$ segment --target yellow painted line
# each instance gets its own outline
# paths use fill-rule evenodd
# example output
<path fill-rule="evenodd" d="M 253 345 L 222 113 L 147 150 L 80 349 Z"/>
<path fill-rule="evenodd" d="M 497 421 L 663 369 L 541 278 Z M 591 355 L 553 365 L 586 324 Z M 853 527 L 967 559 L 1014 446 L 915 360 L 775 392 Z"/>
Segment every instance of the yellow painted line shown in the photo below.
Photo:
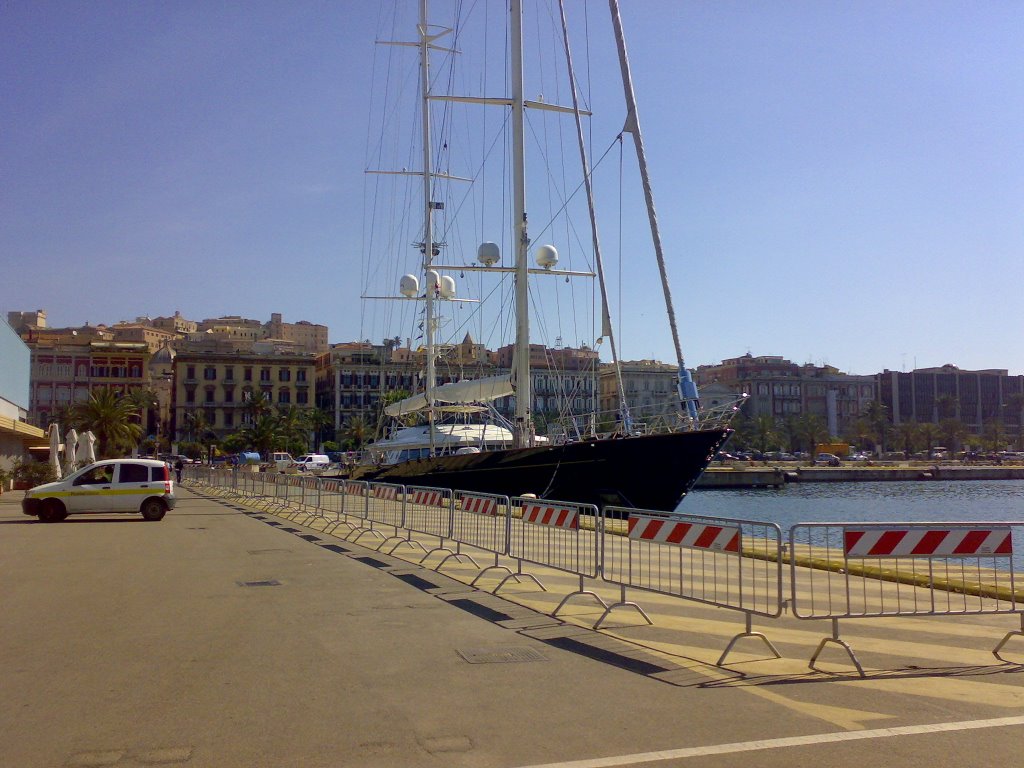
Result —
<path fill-rule="evenodd" d="M 518 768 L 614 768 L 654 762 L 763 751 L 775 749 L 929 734 L 953 732 L 1024 725 L 1024 716 L 953 722 L 847 732 L 830 733 L 675 749 L 608 757 L 523 766 Z"/>

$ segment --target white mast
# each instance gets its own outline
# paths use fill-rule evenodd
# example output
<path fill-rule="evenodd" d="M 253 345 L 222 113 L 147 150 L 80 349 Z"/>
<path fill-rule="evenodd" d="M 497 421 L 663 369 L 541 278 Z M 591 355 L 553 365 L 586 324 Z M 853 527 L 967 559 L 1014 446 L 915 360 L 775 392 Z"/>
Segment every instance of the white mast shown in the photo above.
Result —
<path fill-rule="evenodd" d="M 697 390 L 684 362 L 668 280 L 662 245 L 641 131 L 623 30 L 617 0 L 609 0 L 609 4 L 619 56 L 624 93 L 627 104 L 627 116 L 624 131 L 632 134 L 637 157 L 657 261 L 661 277 L 665 302 L 676 354 L 679 373 L 678 386 L 679 398 L 692 426 L 696 426 L 698 416 Z"/>
<path fill-rule="evenodd" d="M 424 328 L 426 347 L 426 381 L 425 392 L 431 456 L 434 451 L 434 390 L 436 382 L 434 338 L 435 331 L 434 304 L 435 284 L 431 268 L 433 259 L 433 237 L 431 189 L 432 185 L 431 160 L 429 55 L 431 38 L 427 24 L 427 0 L 421 0 L 419 30 L 420 36 L 422 120 L 422 170 L 424 217 L 423 272 L 425 276 L 425 317 Z"/>
<path fill-rule="evenodd" d="M 512 97 L 511 102 L 512 113 L 513 217 L 513 233 L 515 249 L 515 287 L 516 331 L 515 354 L 513 363 L 516 392 L 515 430 L 514 435 L 516 447 L 527 447 L 533 443 L 533 428 L 531 420 L 532 393 L 530 367 L 529 305 L 528 298 L 528 251 L 529 241 L 525 203 L 525 170 L 522 38 L 522 0 L 512 0 L 510 8 L 510 32 Z"/>

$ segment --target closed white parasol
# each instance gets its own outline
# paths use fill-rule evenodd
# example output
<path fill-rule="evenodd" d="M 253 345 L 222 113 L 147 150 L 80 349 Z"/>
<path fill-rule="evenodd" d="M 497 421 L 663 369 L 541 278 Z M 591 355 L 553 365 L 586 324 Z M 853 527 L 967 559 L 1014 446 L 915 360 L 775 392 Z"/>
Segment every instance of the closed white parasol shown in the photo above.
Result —
<path fill-rule="evenodd" d="M 96 462 L 95 445 L 96 439 L 94 435 L 91 431 L 85 431 L 79 438 L 79 443 L 76 455 L 76 462 L 78 466 L 83 467 Z"/>
<path fill-rule="evenodd" d="M 79 442 L 79 436 L 74 428 L 68 430 L 65 437 L 64 475 L 68 475 L 75 471 L 76 467 L 76 452 Z"/>
<path fill-rule="evenodd" d="M 49 463 L 54 470 L 58 479 L 62 477 L 59 453 L 60 449 L 60 438 L 59 425 L 55 423 L 51 423 L 48 428 L 50 453 L 49 451 Z"/>

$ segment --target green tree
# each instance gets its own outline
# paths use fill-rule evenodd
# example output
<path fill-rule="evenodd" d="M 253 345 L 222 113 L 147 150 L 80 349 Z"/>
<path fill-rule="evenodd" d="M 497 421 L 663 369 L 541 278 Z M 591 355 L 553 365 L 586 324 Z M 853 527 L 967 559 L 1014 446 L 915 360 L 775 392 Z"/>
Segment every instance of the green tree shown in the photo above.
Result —
<path fill-rule="evenodd" d="M 778 443 L 778 437 L 775 420 L 770 416 L 766 415 L 762 415 L 755 418 L 752 425 L 751 444 L 752 447 L 763 454 L 775 447 Z"/>
<path fill-rule="evenodd" d="M 804 414 L 796 420 L 795 427 L 798 438 L 803 449 L 814 457 L 818 443 L 826 441 L 829 437 L 829 431 L 823 418 L 816 414 Z"/>
<path fill-rule="evenodd" d="M 315 436 L 313 449 L 317 450 L 320 446 L 324 444 L 323 435 L 325 428 L 333 424 L 333 416 L 324 410 L 319 408 L 313 408 L 307 409 L 306 414 L 307 423 L 309 427 L 313 432 Z"/>
<path fill-rule="evenodd" d="M 942 419 L 938 425 L 939 433 L 945 444 L 950 450 L 955 452 L 960 450 L 961 442 L 969 433 L 966 427 L 959 419 L 953 418 Z"/>
<path fill-rule="evenodd" d="M 907 421 L 895 426 L 893 430 L 893 435 L 895 442 L 903 451 L 906 458 L 913 454 L 919 444 L 921 431 L 919 425 L 913 421 Z"/>
<path fill-rule="evenodd" d="M 1015 412 L 1017 419 L 1016 447 L 1019 449 L 1024 449 L 1024 393 L 1014 393 L 1009 396 L 1007 400 L 1006 408 Z"/>
<path fill-rule="evenodd" d="M 306 452 L 309 444 L 309 427 L 308 418 L 304 410 L 292 405 L 278 413 L 276 446 L 293 454 L 298 455 Z"/>
<path fill-rule="evenodd" d="M 890 428 L 888 414 L 888 408 L 880 402 L 876 400 L 868 403 L 865 414 L 865 418 L 872 431 L 872 436 L 881 453 L 885 451 L 886 439 Z"/>
<path fill-rule="evenodd" d="M 360 450 L 370 438 L 372 432 L 371 428 L 363 416 L 357 415 L 350 418 L 345 424 L 342 435 L 345 442 L 351 449 Z"/>
<path fill-rule="evenodd" d="M 264 413 L 242 429 L 242 433 L 247 443 L 258 451 L 264 459 L 268 458 L 278 439 L 278 417 L 272 413 Z"/>
<path fill-rule="evenodd" d="M 950 419 L 960 420 L 960 401 L 955 395 L 947 394 L 936 396 L 935 403 L 939 420 Z"/>
<path fill-rule="evenodd" d="M 131 400 L 122 396 L 120 392 L 107 388 L 92 391 L 88 399 L 75 405 L 73 419 L 80 429 L 92 431 L 97 439 L 97 453 L 100 458 L 110 458 L 125 455 L 139 442 L 143 431 L 138 421 L 138 410 Z"/>
<path fill-rule="evenodd" d="M 1001 420 L 997 419 L 988 419 L 983 426 L 982 437 L 987 449 L 994 452 L 1005 449 L 1007 441 L 1006 430 Z"/>

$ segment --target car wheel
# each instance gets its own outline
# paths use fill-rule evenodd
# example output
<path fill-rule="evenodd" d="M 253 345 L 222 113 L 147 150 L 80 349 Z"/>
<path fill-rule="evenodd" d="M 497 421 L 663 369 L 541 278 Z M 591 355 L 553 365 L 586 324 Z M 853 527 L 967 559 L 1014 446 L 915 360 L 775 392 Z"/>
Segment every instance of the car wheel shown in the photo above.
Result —
<path fill-rule="evenodd" d="M 158 499 L 147 499 L 143 504 L 141 508 L 141 513 L 144 519 L 148 521 L 161 521 L 167 512 L 164 506 Z"/>
<path fill-rule="evenodd" d="M 39 520 L 46 523 L 51 523 L 60 522 L 66 519 L 68 515 L 63 506 L 60 502 L 53 500 L 48 500 L 42 504 L 39 514 Z"/>

